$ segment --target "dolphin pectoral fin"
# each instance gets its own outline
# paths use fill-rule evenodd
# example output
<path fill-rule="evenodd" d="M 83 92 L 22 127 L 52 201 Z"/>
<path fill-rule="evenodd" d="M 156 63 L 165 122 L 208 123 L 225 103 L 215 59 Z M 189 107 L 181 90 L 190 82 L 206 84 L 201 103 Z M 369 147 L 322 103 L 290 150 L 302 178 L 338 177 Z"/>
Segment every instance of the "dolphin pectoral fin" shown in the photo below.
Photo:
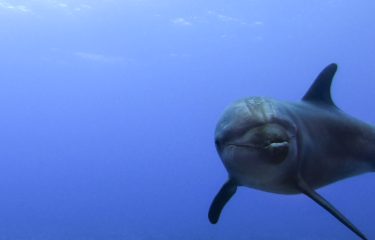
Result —
<path fill-rule="evenodd" d="M 237 184 L 231 179 L 229 179 L 221 188 L 213 200 L 210 207 L 208 215 L 209 220 L 212 224 L 216 224 L 218 221 L 223 208 L 235 193 L 237 189 Z"/>
<path fill-rule="evenodd" d="M 301 179 L 299 179 L 297 185 L 299 190 L 310 198 L 321 206 L 347 227 L 363 240 L 367 240 L 366 236 L 358 229 L 342 214 L 332 205 L 320 195 L 309 186 Z"/>

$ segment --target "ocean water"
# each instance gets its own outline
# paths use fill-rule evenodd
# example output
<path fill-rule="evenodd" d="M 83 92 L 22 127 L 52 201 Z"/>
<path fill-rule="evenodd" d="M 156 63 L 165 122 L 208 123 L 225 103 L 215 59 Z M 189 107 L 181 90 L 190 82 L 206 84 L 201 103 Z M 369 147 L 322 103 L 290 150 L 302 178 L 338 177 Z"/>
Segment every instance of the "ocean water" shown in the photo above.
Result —
<path fill-rule="evenodd" d="M 209 204 L 228 176 L 216 152 L 213 139 L 215 125 L 226 106 L 237 99 L 249 96 L 264 96 L 293 101 L 300 100 L 320 70 L 332 61 L 340 65 L 333 87 L 333 97 L 338 106 L 346 112 L 369 123 L 375 123 L 374 102 L 375 80 L 375 5 L 374 1 L 334 0 L 321 1 L 275 0 L 204 1 L 140 0 L 28 0 L 0 0 L 0 240 L 137 240 L 192 239 L 196 240 L 259 239 L 358 239 L 355 235 L 311 200 L 301 195 L 287 196 L 267 193 L 241 187 L 226 207 L 218 224 L 212 226 L 207 219 Z M 367 174 L 342 181 L 318 190 L 371 239 L 375 238 L 375 176 Z"/>

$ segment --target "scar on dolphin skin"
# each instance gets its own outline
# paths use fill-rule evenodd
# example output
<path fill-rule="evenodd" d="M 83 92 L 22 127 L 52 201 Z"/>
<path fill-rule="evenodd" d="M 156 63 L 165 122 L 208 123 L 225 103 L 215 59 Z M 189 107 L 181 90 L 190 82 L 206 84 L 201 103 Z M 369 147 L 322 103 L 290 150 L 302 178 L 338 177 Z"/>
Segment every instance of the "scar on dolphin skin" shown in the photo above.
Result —
<path fill-rule="evenodd" d="M 279 194 L 304 194 L 321 206 L 353 232 L 362 239 L 367 239 L 363 233 L 330 203 L 314 190 L 343 179 L 369 172 L 373 172 L 375 167 L 375 127 L 354 118 L 340 110 L 334 103 L 331 97 L 331 87 L 333 78 L 337 70 L 337 65 L 333 63 L 324 68 L 302 99 L 302 101 L 294 102 L 279 101 L 271 98 L 257 97 L 250 97 L 237 101 L 227 108 L 217 124 L 215 135 L 215 144 L 219 155 L 228 173 L 229 178 L 217 194 L 212 202 L 208 215 L 210 222 L 214 224 L 218 222 L 221 212 L 226 204 L 236 192 L 238 186 L 242 186 Z"/>

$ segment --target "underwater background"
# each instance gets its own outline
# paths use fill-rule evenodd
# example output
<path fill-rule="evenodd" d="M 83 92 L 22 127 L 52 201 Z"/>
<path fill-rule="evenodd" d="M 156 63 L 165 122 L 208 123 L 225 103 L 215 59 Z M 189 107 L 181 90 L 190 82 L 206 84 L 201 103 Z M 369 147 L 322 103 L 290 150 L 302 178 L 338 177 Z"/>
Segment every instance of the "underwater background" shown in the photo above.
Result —
<path fill-rule="evenodd" d="M 130 240 L 195 239 L 199 240 L 298 239 L 358 239 L 355 235 L 319 206 L 303 195 L 284 196 L 241 187 L 225 209 L 218 224 L 210 225 L 207 216 L 208 208 L 214 196 L 227 178 L 227 174 L 215 150 L 213 135 L 216 123 L 226 106 L 237 99 L 249 96 L 265 96 L 293 101 L 299 101 L 322 68 L 335 61 L 339 66 L 333 86 L 333 100 L 344 111 L 364 121 L 375 124 L 375 16 L 375 2 L 367 0 L 328 0 L 324 1 L 274 0 L 205 1 L 153 0 L 32 0 L 24 1 L 0 0 L 0 240 Z M 327 186 L 319 191 L 371 239 L 375 238 L 375 175 L 365 174 Z"/>

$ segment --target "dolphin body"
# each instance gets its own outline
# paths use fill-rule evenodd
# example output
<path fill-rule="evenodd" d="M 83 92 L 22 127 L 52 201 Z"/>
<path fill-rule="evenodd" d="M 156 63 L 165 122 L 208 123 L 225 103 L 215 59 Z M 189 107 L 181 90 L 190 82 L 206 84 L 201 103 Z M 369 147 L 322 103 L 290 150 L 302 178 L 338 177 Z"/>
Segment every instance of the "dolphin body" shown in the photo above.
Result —
<path fill-rule="evenodd" d="M 374 171 L 375 165 L 375 128 L 346 114 L 335 105 L 331 97 L 331 83 L 337 68 L 337 64 L 330 64 L 320 73 L 313 84 L 300 102 L 285 102 L 263 97 L 250 97 L 236 102 L 226 110 L 217 125 L 215 135 L 215 142 L 217 150 L 230 177 L 217 194 L 212 202 L 208 216 L 211 223 L 216 224 L 225 205 L 235 193 L 238 186 L 244 186 L 270 192 L 282 194 L 296 194 L 303 193 L 325 209 L 347 227 L 362 239 L 368 239 L 351 222 L 332 205 L 314 190 L 337 181 L 360 174 Z"/>

